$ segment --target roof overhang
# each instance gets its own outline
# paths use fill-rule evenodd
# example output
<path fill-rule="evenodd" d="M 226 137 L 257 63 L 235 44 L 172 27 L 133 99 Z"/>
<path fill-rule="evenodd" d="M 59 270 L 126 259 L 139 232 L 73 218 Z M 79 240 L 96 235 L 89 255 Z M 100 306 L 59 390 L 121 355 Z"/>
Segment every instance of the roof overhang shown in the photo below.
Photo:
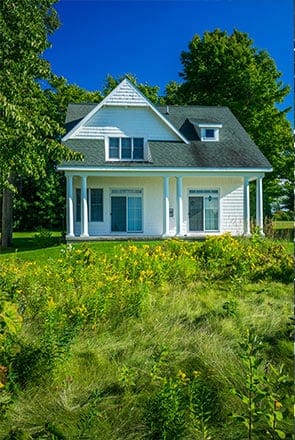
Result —
<path fill-rule="evenodd" d="M 77 175 L 81 176 L 86 174 L 93 176 L 165 176 L 199 177 L 202 176 L 227 176 L 252 177 L 250 176 L 259 177 L 257 176 L 263 177 L 265 173 L 271 172 L 273 168 L 262 168 L 260 169 L 252 168 L 192 168 L 150 167 L 125 167 L 127 168 L 119 167 L 88 167 L 70 166 L 72 167 L 66 166 L 58 166 L 57 170 L 65 172 L 66 175 Z"/>

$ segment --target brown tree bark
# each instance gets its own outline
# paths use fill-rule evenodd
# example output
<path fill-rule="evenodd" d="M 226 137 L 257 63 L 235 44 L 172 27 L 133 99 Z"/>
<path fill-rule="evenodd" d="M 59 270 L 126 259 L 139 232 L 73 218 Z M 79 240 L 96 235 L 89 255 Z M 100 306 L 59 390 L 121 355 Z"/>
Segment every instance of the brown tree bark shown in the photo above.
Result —
<path fill-rule="evenodd" d="M 2 197 L 2 213 L 1 244 L 2 248 L 7 248 L 12 246 L 13 219 L 13 195 L 14 195 L 12 190 L 4 187 Z"/>

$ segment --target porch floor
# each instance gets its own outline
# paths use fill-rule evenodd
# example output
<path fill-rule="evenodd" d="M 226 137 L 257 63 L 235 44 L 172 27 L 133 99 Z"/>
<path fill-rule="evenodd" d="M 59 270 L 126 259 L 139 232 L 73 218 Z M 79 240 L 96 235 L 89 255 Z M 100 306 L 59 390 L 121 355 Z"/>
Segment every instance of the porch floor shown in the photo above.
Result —
<path fill-rule="evenodd" d="M 148 241 L 165 240 L 172 239 L 189 240 L 193 241 L 198 240 L 203 241 L 207 235 L 202 234 L 197 236 L 159 236 L 161 235 L 153 236 L 150 235 L 146 236 L 135 236 L 129 235 L 131 236 L 121 235 L 108 235 L 94 236 L 82 237 L 78 236 L 72 237 L 66 237 L 66 242 L 69 243 L 96 241 Z"/>

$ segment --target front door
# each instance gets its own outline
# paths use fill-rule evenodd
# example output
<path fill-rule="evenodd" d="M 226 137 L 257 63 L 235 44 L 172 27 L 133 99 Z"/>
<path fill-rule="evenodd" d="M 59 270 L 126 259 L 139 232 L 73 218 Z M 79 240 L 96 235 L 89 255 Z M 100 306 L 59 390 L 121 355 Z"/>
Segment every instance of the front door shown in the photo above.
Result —
<path fill-rule="evenodd" d="M 117 196 L 115 197 L 111 197 L 111 231 L 114 232 L 126 232 L 126 197 L 122 196 Z"/>
<path fill-rule="evenodd" d="M 203 207 L 203 197 L 190 196 L 189 199 L 189 230 L 192 231 L 204 231 Z"/>
<path fill-rule="evenodd" d="M 111 232 L 142 232 L 142 203 L 141 192 L 135 196 L 133 194 L 130 189 L 130 195 L 122 196 L 111 196 Z"/>

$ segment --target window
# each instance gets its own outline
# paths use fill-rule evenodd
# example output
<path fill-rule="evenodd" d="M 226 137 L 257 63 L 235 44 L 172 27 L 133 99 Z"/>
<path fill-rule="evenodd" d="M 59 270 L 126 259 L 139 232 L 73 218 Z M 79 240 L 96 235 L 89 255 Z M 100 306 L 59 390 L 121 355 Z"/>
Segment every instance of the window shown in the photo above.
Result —
<path fill-rule="evenodd" d="M 133 158 L 136 160 L 142 160 L 144 157 L 144 139 L 142 138 L 134 138 L 133 141 Z"/>
<path fill-rule="evenodd" d="M 81 190 L 80 188 L 76 188 L 76 222 L 81 222 Z"/>
<path fill-rule="evenodd" d="M 124 159 L 130 159 L 132 156 L 132 145 L 131 138 L 122 138 L 121 141 L 121 158 Z"/>
<path fill-rule="evenodd" d="M 119 138 L 110 138 L 109 141 L 109 158 L 111 159 L 116 158 L 114 159 L 119 158 Z"/>
<path fill-rule="evenodd" d="M 210 122 L 204 123 L 206 122 L 202 123 L 197 123 L 196 126 L 201 139 L 201 141 L 219 141 L 219 137 L 220 129 L 222 128 L 222 124 Z"/>
<path fill-rule="evenodd" d="M 90 188 L 92 189 L 88 190 L 88 209 L 90 210 L 90 214 L 89 217 L 91 222 L 102 222 L 103 220 L 103 190 L 99 188 Z M 89 201 L 89 192 L 90 190 L 90 204 Z"/>
<path fill-rule="evenodd" d="M 216 130 L 212 129 L 207 128 L 206 130 L 205 128 L 205 137 L 208 138 L 215 138 L 215 131 Z"/>
<path fill-rule="evenodd" d="M 108 160 L 144 160 L 144 138 L 140 138 L 122 137 L 123 138 L 115 137 L 110 137 L 109 139 Z"/>
<path fill-rule="evenodd" d="M 138 189 L 113 189 L 111 193 L 111 232 L 142 232 L 142 190 Z"/>
<path fill-rule="evenodd" d="M 189 190 L 189 230 L 192 232 L 199 232 L 203 231 L 207 232 L 219 230 L 219 197 L 218 190 Z"/>
<path fill-rule="evenodd" d="M 87 190 L 88 215 L 88 220 L 91 222 L 103 222 L 103 189 L 99 188 L 91 188 Z M 76 222 L 81 222 L 81 189 L 76 187 Z"/>
<path fill-rule="evenodd" d="M 218 230 L 218 206 L 219 202 L 218 197 L 213 197 L 211 195 L 204 197 L 205 211 L 204 215 L 205 217 L 205 231 L 213 231 Z"/>
<path fill-rule="evenodd" d="M 202 128 L 201 131 L 201 140 L 204 141 L 218 141 L 219 139 L 219 129 L 215 128 Z"/>

